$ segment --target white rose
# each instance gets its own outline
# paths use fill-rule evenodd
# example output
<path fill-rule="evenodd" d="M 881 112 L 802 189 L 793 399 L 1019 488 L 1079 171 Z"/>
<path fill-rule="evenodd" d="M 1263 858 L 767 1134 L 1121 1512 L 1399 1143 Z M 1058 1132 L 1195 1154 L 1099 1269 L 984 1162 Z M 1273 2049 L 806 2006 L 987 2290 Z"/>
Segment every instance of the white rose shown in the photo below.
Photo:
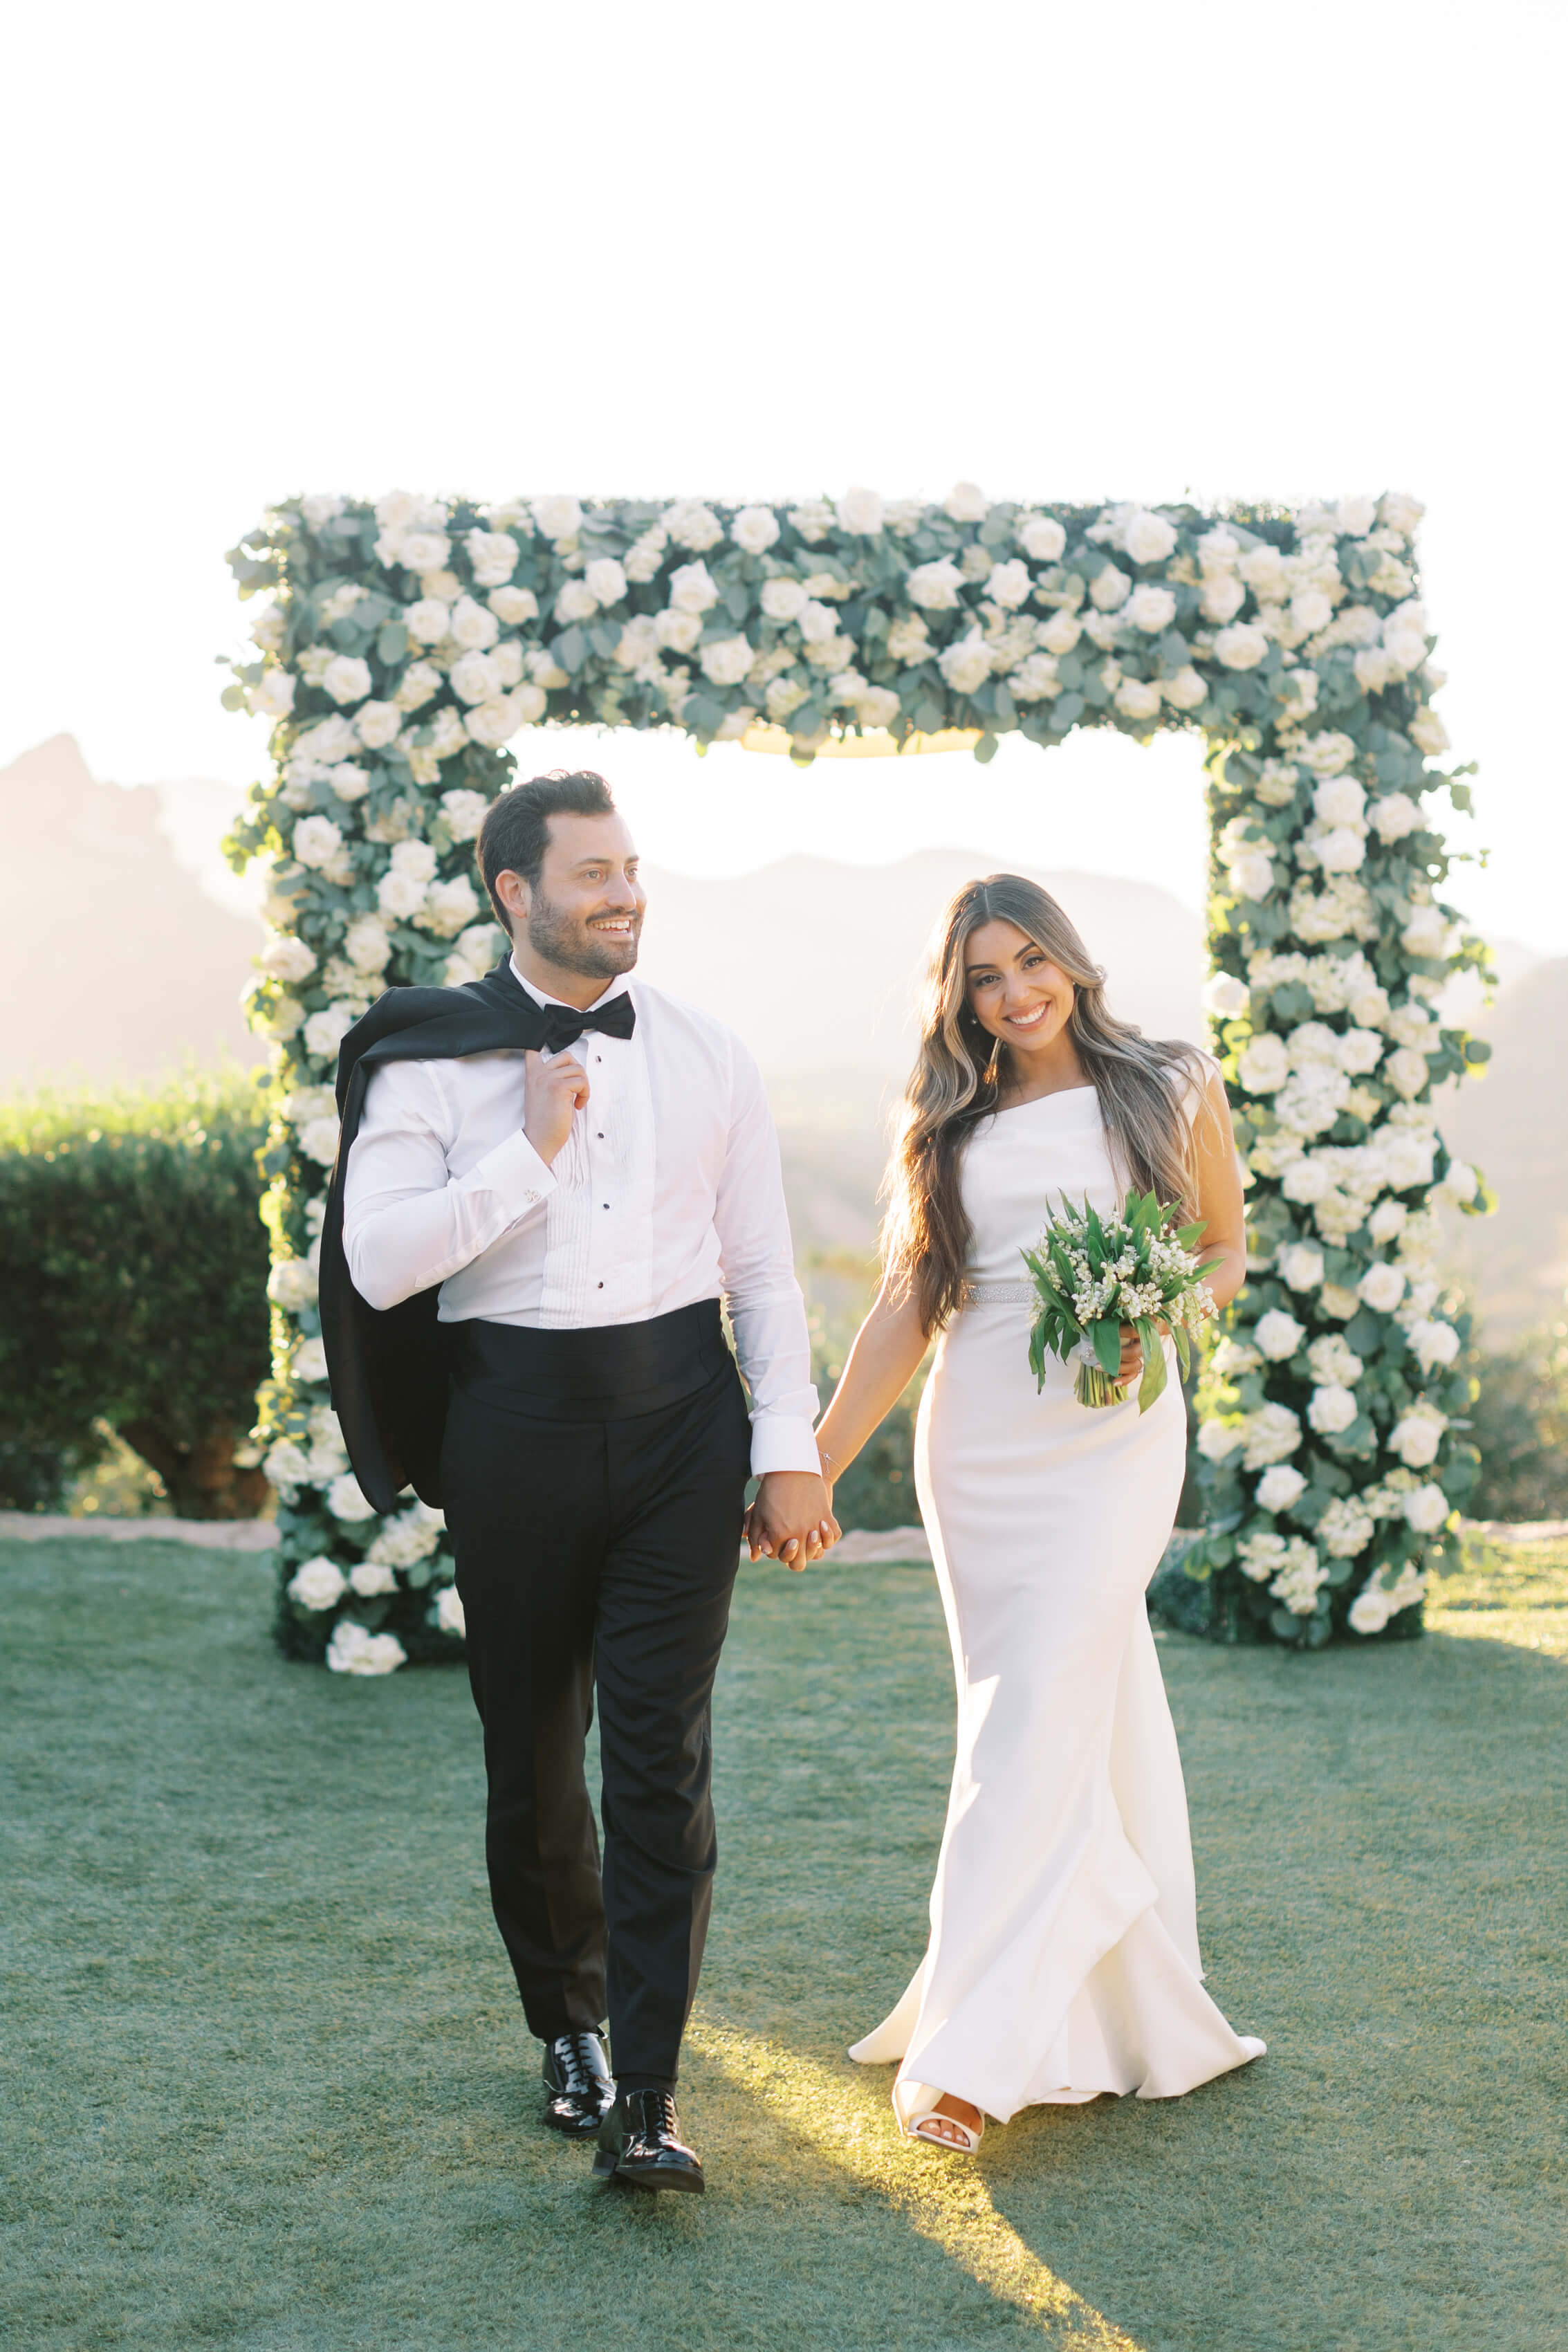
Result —
<path fill-rule="evenodd" d="M 1440 1486 L 1429 1482 L 1416 1487 L 1404 1496 L 1403 1515 L 1408 1526 L 1416 1533 L 1434 1534 L 1444 1527 L 1449 1515 L 1450 1506 Z"/>
<path fill-rule="evenodd" d="M 1297 667 L 1286 671 L 1278 682 L 1277 690 L 1281 705 L 1281 719 L 1288 723 L 1300 724 L 1316 709 L 1320 688 L 1319 677 L 1314 670 Z"/>
<path fill-rule="evenodd" d="M 343 512 L 345 504 L 344 499 L 339 494 L 318 493 L 307 496 L 301 500 L 300 509 L 303 519 L 313 532 L 319 532 L 326 523 Z"/>
<path fill-rule="evenodd" d="M 1461 1160 L 1451 1160 L 1445 1175 L 1437 1188 L 1437 1197 L 1447 1205 L 1461 1208 L 1475 1200 L 1479 1185 L 1478 1172 L 1473 1166 Z"/>
<path fill-rule="evenodd" d="M 499 624 L 495 614 L 468 595 L 463 595 L 451 609 L 449 620 L 449 635 L 460 650 L 488 650 L 496 644 L 499 632 Z"/>
<path fill-rule="evenodd" d="M 1200 570 L 1205 578 L 1222 575 L 1234 569 L 1241 552 L 1240 542 L 1224 524 L 1217 524 L 1198 539 L 1197 549 Z"/>
<path fill-rule="evenodd" d="M 1270 1361 L 1284 1361 L 1294 1354 L 1305 1335 L 1305 1327 L 1291 1315 L 1281 1309 L 1272 1309 L 1260 1318 L 1253 1332 L 1253 1341 Z"/>
<path fill-rule="evenodd" d="M 1135 586 L 1127 601 L 1124 615 L 1134 627 L 1147 634 L 1155 634 L 1168 626 L 1175 620 L 1176 606 L 1175 595 L 1169 589 L 1152 583 L 1144 583 Z"/>
<path fill-rule="evenodd" d="M 1409 1217 L 1409 1212 L 1405 1203 L 1391 1200 L 1380 1202 L 1367 1221 L 1369 1233 L 1375 1244 L 1382 1248 L 1399 1239 Z"/>
<path fill-rule="evenodd" d="M 1286 1245 L 1279 1252 L 1276 1263 L 1281 1279 L 1289 1288 L 1299 1292 L 1317 1289 L 1323 1283 L 1324 1261 L 1322 1252 L 1309 1244 L 1297 1242 Z"/>
<path fill-rule="evenodd" d="M 832 606 L 810 597 L 800 609 L 797 621 L 802 636 L 809 645 L 826 645 L 838 635 L 837 615 Z"/>
<path fill-rule="evenodd" d="M 489 608 L 504 626 L 516 626 L 538 616 L 538 606 L 537 598 L 532 591 L 519 586 L 509 585 L 495 589 L 486 599 Z"/>
<path fill-rule="evenodd" d="M 1363 817 L 1366 800 L 1364 789 L 1354 776 L 1341 772 L 1325 778 L 1313 788 L 1312 797 L 1315 813 L 1321 823 L 1330 826 L 1359 824 Z"/>
<path fill-rule="evenodd" d="M 1196 709 L 1207 697 L 1207 688 L 1200 673 L 1190 665 L 1160 682 L 1160 690 L 1166 701 L 1174 709 L 1183 711 Z"/>
<path fill-rule="evenodd" d="M 1254 845 L 1244 849 L 1230 861 L 1227 870 L 1228 883 L 1236 896 L 1260 902 L 1269 896 L 1274 886 L 1274 870 L 1267 851 L 1260 846 Z"/>
<path fill-rule="evenodd" d="M 540 535 L 555 543 L 575 539 L 581 527 L 584 513 L 576 497 L 557 495 L 533 500 L 530 510 L 535 526 Z"/>
<path fill-rule="evenodd" d="M 343 1573 L 329 1557 L 319 1555 L 303 1562 L 289 1580 L 286 1589 L 289 1597 L 305 1609 L 317 1613 L 334 1607 L 347 1588 Z"/>
<path fill-rule="evenodd" d="M 326 1497 L 327 1507 L 334 1517 L 346 1524 L 357 1523 L 375 1516 L 374 1507 L 366 1499 L 354 1475 L 350 1470 L 336 1477 L 328 1488 Z"/>
<path fill-rule="evenodd" d="M 1391 492 L 1385 495 L 1379 502 L 1377 509 L 1378 520 L 1387 527 L 1407 539 L 1413 536 L 1425 511 L 1423 503 L 1406 493 Z"/>
<path fill-rule="evenodd" d="M 429 646 L 438 645 L 447 637 L 451 623 L 451 609 L 441 600 L 428 597 L 418 600 L 406 608 L 403 618 L 409 635 L 417 643 Z"/>
<path fill-rule="evenodd" d="M 675 544 L 701 552 L 716 544 L 723 536 L 722 526 L 714 511 L 701 500 L 683 500 L 671 507 L 662 518 L 664 530 Z"/>
<path fill-rule="evenodd" d="M 1016 537 L 1030 561 L 1048 564 L 1054 563 L 1063 552 L 1066 542 L 1066 534 L 1062 525 L 1052 516 L 1034 513 L 1016 528 Z"/>
<path fill-rule="evenodd" d="M 1278 1464 L 1265 1471 L 1255 1491 L 1255 1500 L 1260 1508 L 1274 1513 L 1289 1510 L 1301 1496 L 1307 1483 L 1302 1474 L 1288 1464 Z"/>
<path fill-rule="evenodd" d="M 977 485 L 967 482 L 959 482 L 954 486 L 943 502 L 943 508 L 949 519 L 956 522 L 977 524 L 984 521 L 989 510 L 989 502 Z"/>
<path fill-rule="evenodd" d="M 905 591 L 910 602 L 924 610 L 934 611 L 956 609 L 959 604 L 963 576 L 958 567 L 947 557 L 914 568 L 906 577 Z"/>
<path fill-rule="evenodd" d="M 361 657 L 340 654 L 329 662 L 322 675 L 321 685 L 329 697 L 341 706 L 361 701 L 371 691 L 371 675 L 368 663 Z"/>
<path fill-rule="evenodd" d="M 1242 1466 L 1249 1471 L 1260 1471 L 1287 1458 L 1301 1444 L 1301 1430 L 1299 1415 L 1283 1404 L 1269 1403 L 1247 1417 Z"/>
<path fill-rule="evenodd" d="M 1217 1019 L 1235 1018 L 1246 1013 L 1249 1004 L 1249 992 L 1247 984 L 1236 976 L 1218 971 L 1209 977 L 1204 991 L 1204 1008 Z"/>
<path fill-rule="evenodd" d="M 1242 583 L 1229 572 L 1223 572 L 1205 579 L 1200 593 L 1200 610 L 1204 618 L 1212 624 L 1222 625 L 1232 621 L 1246 601 L 1246 590 Z"/>
<path fill-rule="evenodd" d="M 661 646 L 684 654 L 693 651 L 702 637 L 702 621 L 699 614 L 667 609 L 653 617 L 655 636 Z"/>
<path fill-rule="evenodd" d="M 459 1639 L 465 1637 L 465 1619 L 463 1602 L 455 1586 L 444 1586 L 441 1591 L 436 1601 L 436 1620 L 440 1630 Z"/>
<path fill-rule="evenodd" d="M 870 728 L 889 728 L 899 716 L 902 706 L 899 695 L 891 688 L 871 687 L 859 698 L 858 715 L 862 726 Z"/>
<path fill-rule="evenodd" d="M 1237 568 L 1240 576 L 1252 590 L 1260 604 L 1276 604 L 1283 601 L 1289 583 L 1280 552 L 1270 545 L 1260 545 L 1246 551 L 1239 560 Z"/>
<path fill-rule="evenodd" d="M 1357 1286 L 1358 1297 L 1368 1307 L 1378 1313 L 1392 1314 L 1405 1294 L 1406 1277 L 1398 1267 L 1378 1260 L 1366 1269 Z"/>
<path fill-rule="evenodd" d="M 985 585 L 985 594 L 1007 609 L 1016 609 L 1027 603 L 1032 592 L 1033 583 L 1027 566 L 1021 560 L 1012 559 L 993 565 Z"/>
<path fill-rule="evenodd" d="M 1429 708 L 1422 708 L 1410 721 L 1407 731 L 1411 740 L 1423 754 L 1436 756 L 1449 748 L 1450 739 L 1441 718 Z"/>
<path fill-rule="evenodd" d="M 730 538 L 747 553 L 760 554 L 776 542 L 780 534 L 780 527 L 774 510 L 764 505 L 748 505 L 738 510 L 730 525 Z"/>
<path fill-rule="evenodd" d="M 1430 1075 L 1426 1055 L 1412 1047 L 1399 1047 L 1388 1056 L 1384 1075 L 1400 1096 L 1406 1100 L 1413 1100 L 1427 1085 Z"/>
<path fill-rule="evenodd" d="M 1452 1325 L 1434 1319 L 1423 1319 L 1412 1325 L 1406 1334 L 1406 1345 L 1416 1356 L 1425 1375 L 1438 1367 L 1448 1368 L 1457 1360 L 1460 1346 L 1458 1334 Z"/>
<path fill-rule="evenodd" d="M 420 928 L 439 938 L 453 939 L 475 921 L 481 910 L 472 880 L 465 874 L 430 885 L 427 898 L 417 918 Z"/>
<path fill-rule="evenodd" d="M 699 561 L 678 567 L 671 575 L 669 604 L 672 610 L 698 616 L 708 610 L 718 601 L 719 592 L 705 563 Z"/>
<path fill-rule="evenodd" d="M 1090 601 L 1101 612 L 1108 613 L 1120 610 L 1126 602 L 1131 585 L 1130 576 L 1121 571 L 1113 564 L 1106 564 L 1096 576 L 1090 589 Z"/>
<path fill-rule="evenodd" d="M 484 748 L 497 749 L 510 739 L 525 722 L 513 698 L 506 694 L 497 694 L 477 704 L 466 713 L 464 723 L 468 739 Z"/>
<path fill-rule="evenodd" d="M 838 500 L 836 508 L 837 520 L 841 530 L 852 535 L 872 537 L 878 535 L 884 527 L 884 506 L 881 496 L 873 490 L 852 487 Z"/>
<path fill-rule="evenodd" d="M 1338 1382 L 1314 1388 L 1308 1405 L 1307 1419 L 1313 1431 L 1322 1435 L 1338 1434 L 1349 1428 L 1357 1417 L 1359 1409 L 1353 1391 Z"/>
<path fill-rule="evenodd" d="M 318 1292 L 318 1276 L 307 1259 L 289 1258 L 277 1261 L 270 1268 L 267 1287 L 267 1297 L 287 1311 L 296 1313 L 316 1302 Z"/>
<path fill-rule="evenodd" d="M 1388 1622 L 1389 1611 L 1386 1599 L 1379 1588 L 1370 1584 L 1353 1602 L 1348 1612 L 1348 1622 L 1353 1631 L 1364 1637 L 1383 1633 Z"/>
<path fill-rule="evenodd" d="M 1363 692 L 1370 696 L 1382 693 L 1397 675 L 1397 668 L 1388 654 L 1380 646 L 1361 647 L 1354 656 L 1353 667 L 1356 683 Z"/>
<path fill-rule="evenodd" d="M 303 1383 L 319 1383 L 328 1379 L 328 1364 L 323 1342 L 318 1336 L 301 1339 L 296 1347 L 290 1360 L 290 1374 L 296 1381 Z"/>
<path fill-rule="evenodd" d="M 1333 608 L 1328 595 L 1320 589 L 1310 588 L 1299 592 L 1291 601 L 1291 616 L 1295 628 L 1303 635 L 1312 635 L 1327 626 L 1333 617 Z"/>
<path fill-rule="evenodd" d="M 357 1676 L 377 1676 L 395 1671 L 406 1661 L 406 1652 L 394 1634 L 387 1633 L 372 1635 L 365 1626 L 346 1618 L 336 1624 L 325 1659 L 329 1670 Z"/>
<path fill-rule="evenodd" d="M 1122 533 L 1123 550 L 1136 565 L 1143 566 L 1165 562 L 1176 547 L 1178 533 L 1165 517 L 1145 510 L 1136 510 L 1128 520 Z"/>
<path fill-rule="evenodd" d="M 330 820 L 319 814 L 310 814 L 298 819 L 292 830 L 291 845 L 294 856 L 302 865 L 320 871 L 334 861 L 342 846 L 342 835 L 339 827 Z"/>
<path fill-rule="evenodd" d="M 721 687 L 732 687 L 744 681 L 754 658 L 753 650 L 745 635 L 711 642 L 704 647 L 699 660 L 703 672 L 710 681 Z"/>
<path fill-rule="evenodd" d="M 360 740 L 367 750 L 387 749 L 397 738 L 401 729 L 402 713 L 393 703 L 387 701 L 366 701 L 355 715 L 354 725 Z"/>
<path fill-rule="evenodd" d="M 307 978 L 315 968 L 317 960 L 313 951 L 305 941 L 291 934 L 274 932 L 269 934 L 258 959 L 261 969 L 271 977 L 285 982 L 298 982 Z"/>
<path fill-rule="evenodd" d="M 297 682 L 291 674 L 276 667 L 267 670 L 257 686 L 249 691 L 248 705 L 253 715 L 281 719 L 292 711 Z"/>
<path fill-rule="evenodd" d="M 805 585 L 794 578 L 781 577 L 769 580 L 763 584 L 760 602 L 764 614 L 775 623 L 787 624 L 797 619 L 809 600 Z"/>
<path fill-rule="evenodd" d="M 1161 707 L 1160 687 L 1150 681 L 1129 678 L 1121 682 L 1114 698 L 1114 707 L 1125 716 L 1136 721 L 1145 721 L 1156 716 Z"/>
<path fill-rule="evenodd" d="M 392 946 L 385 926 L 376 916 L 366 913 L 356 917 L 349 926 L 343 943 L 345 956 L 355 970 L 369 974 L 380 973 L 391 960 Z"/>
<path fill-rule="evenodd" d="M 1356 538 L 1364 538 L 1371 531 L 1378 519 L 1378 502 L 1373 498 L 1364 496 L 1341 499 L 1334 511 L 1334 524 L 1337 533 Z"/>
<path fill-rule="evenodd" d="M 796 679 L 781 676 L 771 680 L 766 688 L 765 704 L 769 718 L 781 725 L 809 698 L 810 690 Z"/>
<path fill-rule="evenodd" d="M 1270 643 L 1262 630 L 1250 624 L 1236 623 L 1219 631 L 1215 640 L 1215 655 L 1222 665 L 1235 671 L 1245 671 L 1255 667 L 1266 657 Z"/>
<path fill-rule="evenodd" d="M 357 1595 L 362 1598 L 370 1598 L 396 1590 L 397 1580 L 392 1568 L 371 1557 L 358 1561 L 350 1573 L 350 1582 Z"/>
<path fill-rule="evenodd" d="M 1359 869 L 1365 860 L 1365 841 L 1364 833 L 1357 827 L 1346 824 L 1333 827 L 1311 836 L 1310 845 L 1322 871 L 1330 874 L 1351 873 Z"/>
<path fill-rule="evenodd" d="M 1395 792 L 1374 802 L 1369 812 L 1369 822 L 1383 842 L 1391 843 L 1405 837 L 1424 824 L 1423 814 L 1416 803 L 1404 793 Z"/>
<path fill-rule="evenodd" d="M 1295 1205 L 1312 1205 L 1324 1201 L 1334 1189 L 1334 1179 L 1330 1168 L 1318 1160 L 1304 1156 L 1286 1169 L 1281 1181 L 1283 1196 Z"/>
<path fill-rule="evenodd" d="M 408 919 L 419 912 L 425 902 L 427 886 L 411 875 L 392 869 L 383 875 L 377 883 L 377 899 L 382 914 L 394 920 Z"/>
<path fill-rule="evenodd" d="M 1242 1423 L 1226 1423 L 1211 1418 L 1200 1425 L 1197 1439 L 1197 1447 L 1207 1459 L 1215 1463 L 1222 1462 L 1244 1444 L 1247 1432 Z"/>
<path fill-rule="evenodd" d="M 956 693 L 967 694 L 978 688 L 990 675 L 989 655 L 985 644 L 977 635 L 971 635 L 944 648 L 938 656 L 938 666 L 946 685 Z"/>
<path fill-rule="evenodd" d="M 422 575 L 436 572 L 445 569 L 451 557 L 451 542 L 448 534 L 438 530 L 414 530 L 408 533 L 402 539 L 396 559 L 404 568 Z"/>
<path fill-rule="evenodd" d="M 1408 1469 L 1428 1468 L 1435 1461 L 1448 1424 L 1448 1417 L 1434 1406 L 1420 1401 L 1411 1406 L 1391 1430 L 1386 1441 L 1387 1447 Z"/>
<path fill-rule="evenodd" d="M 1448 954 L 1449 931 L 1448 920 L 1436 905 L 1421 905 L 1412 908 L 1401 933 L 1401 943 L 1412 957 L 1426 960 L 1444 957 Z"/>
<path fill-rule="evenodd" d="M 330 1168 L 336 1159 L 340 1138 L 340 1123 L 335 1114 L 307 1122 L 298 1131 L 299 1149 L 305 1157 L 325 1168 Z"/>
<path fill-rule="evenodd" d="M 597 599 L 584 580 L 574 578 L 565 582 L 558 593 L 554 606 L 554 614 L 557 620 L 568 625 L 584 621 L 591 617 L 598 609 Z"/>
<path fill-rule="evenodd" d="M 469 531 L 465 541 L 473 577 L 476 584 L 486 589 L 497 589 L 509 580 L 516 565 L 519 550 L 511 534 L 474 529 Z"/>
<path fill-rule="evenodd" d="M 476 705 L 496 698 L 501 691 L 501 678 L 494 659 L 489 654 L 475 651 L 464 655 L 452 667 L 449 679 L 454 691 L 465 704 Z"/>
<path fill-rule="evenodd" d="M 1272 1093 L 1284 1085 L 1291 1070 L 1285 1041 L 1272 1033 L 1266 1032 L 1250 1039 L 1239 1059 L 1239 1075 L 1241 1085 L 1250 1094 Z"/>
<path fill-rule="evenodd" d="M 1365 1076 L 1375 1068 L 1383 1052 L 1384 1042 L 1375 1030 L 1353 1025 L 1339 1039 L 1339 1055 L 1341 1067 L 1354 1076 Z"/>
<path fill-rule="evenodd" d="M 1041 648 L 1059 657 L 1073 650 L 1082 634 L 1082 625 L 1074 614 L 1062 610 L 1057 612 L 1039 628 L 1038 642 Z"/>
<path fill-rule="evenodd" d="M 346 1005 L 335 1003 L 313 1013 L 304 1024 L 303 1037 L 306 1049 L 314 1058 L 326 1060 L 336 1056 L 344 1036 L 353 1024 L 356 1014 Z"/>
<path fill-rule="evenodd" d="M 622 600 L 627 593 L 627 578 L 622 563 L 614 557 L 604 555 L 593 559 L 586 565 L 582 577 L 584 586 L 599 606 L 612 606 Z"/>

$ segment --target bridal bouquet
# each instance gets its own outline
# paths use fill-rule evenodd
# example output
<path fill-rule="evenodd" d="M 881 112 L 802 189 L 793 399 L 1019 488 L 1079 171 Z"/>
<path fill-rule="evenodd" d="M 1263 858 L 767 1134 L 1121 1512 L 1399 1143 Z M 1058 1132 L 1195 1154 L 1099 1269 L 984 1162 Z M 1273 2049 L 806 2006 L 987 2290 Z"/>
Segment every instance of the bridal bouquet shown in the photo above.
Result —
<path fill-rule="evenodd" d="M 1140 1414 L 1147 1410 L 1166 1387 L 1167 1370 L 1158 1324 L 1163 1321 L 1175 1338 L 1183 1373 L 1189 1366 L 1189 1335 L 1216 1312 L 1215 1300 L 1202 1277 L 1218 1259 L 1200 1262 L 1193 1249 L 1205 1228 L 1202 1221 L 1174 1230 L 1155 1194 L 1132 1191 L 1120 1214 L 1103 1219 L 1086 1201 L 1081 1210 L 1063 1199 L 1061 1213 L 1046 1226 L 1035 1249 L 1022 1252 L 1040 1301 L 1030 1332 L 1030 1361 L 1042 1388 L 1047 1351 L 1078 1365 L 1073 1391 L 1081 1404 L 1096 1407 L 1124 1402 L 1129 1389 L 1117 1379 L 1124 1323 L 1135 1327 L 1142 1347 L 1144 1369 L 1137 1393 Z"/>

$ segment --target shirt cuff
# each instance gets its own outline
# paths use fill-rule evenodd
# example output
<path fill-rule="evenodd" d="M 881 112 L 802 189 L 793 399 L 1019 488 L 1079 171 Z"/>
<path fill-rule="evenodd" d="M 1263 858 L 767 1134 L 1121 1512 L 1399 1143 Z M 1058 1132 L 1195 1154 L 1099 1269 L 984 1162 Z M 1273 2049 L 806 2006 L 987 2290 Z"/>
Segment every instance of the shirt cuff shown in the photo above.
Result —
<path fill-rule="evenodd" d="M 751 1444 L 751 1475 L 758 1477 L 775 1472 L 801 1472 L 820 1475 L 821 1465 L 811 1423 L 802 1418 L 763 1412 L 753 1417 Z"/>
<path fill-rule="evenodd" d="M 523 1131 L 519 1130 L 485 1155 L 463 1181 L 467 1188 L 482 1188 L 495 1195 L 507 1213 L 509 1224 L 517 1223 L 538 1207 L 558 1186 L 550 1168 L 542 1160 Z"/>

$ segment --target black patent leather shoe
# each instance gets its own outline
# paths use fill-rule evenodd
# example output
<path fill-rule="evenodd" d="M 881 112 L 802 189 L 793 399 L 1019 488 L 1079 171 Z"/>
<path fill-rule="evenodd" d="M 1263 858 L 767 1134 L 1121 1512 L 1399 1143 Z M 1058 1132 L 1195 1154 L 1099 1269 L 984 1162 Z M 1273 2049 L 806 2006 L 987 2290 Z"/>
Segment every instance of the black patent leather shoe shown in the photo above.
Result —
<path fill-rule="evenodd" d="M 679 2120 L 672 2093 L 646 2090 L 620 2095 L 600 2129 L 598 2148 L 592 2168 L 595 2178 L 622 2179 L 647 2189 L 703 2193 L 705 2186 L 700 2158 L 679 2137 Z"/>
<path fill-rule="evenodd" d="M 572 2137 L 593 2137 L 615 2105 L 615 2086 L 603 2036 L 595 2031 L 565 2033 L 545 2046 L 542 2072 L 547 2096 L 543 2117 L 548 2126 Z"/>

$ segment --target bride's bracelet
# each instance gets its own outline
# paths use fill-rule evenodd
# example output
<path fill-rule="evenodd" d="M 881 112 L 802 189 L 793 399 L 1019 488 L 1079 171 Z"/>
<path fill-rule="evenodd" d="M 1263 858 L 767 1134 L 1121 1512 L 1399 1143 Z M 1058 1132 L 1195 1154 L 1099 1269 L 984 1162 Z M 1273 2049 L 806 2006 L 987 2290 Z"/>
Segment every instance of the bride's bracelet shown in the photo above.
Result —
<path fill-rule="evenodd" d="M 818 1449 L 820 1462 L 823 1466 L 830 1465 L 836 1471 L 840 1466 L 833 1456 L 819 1444 Z"/>

